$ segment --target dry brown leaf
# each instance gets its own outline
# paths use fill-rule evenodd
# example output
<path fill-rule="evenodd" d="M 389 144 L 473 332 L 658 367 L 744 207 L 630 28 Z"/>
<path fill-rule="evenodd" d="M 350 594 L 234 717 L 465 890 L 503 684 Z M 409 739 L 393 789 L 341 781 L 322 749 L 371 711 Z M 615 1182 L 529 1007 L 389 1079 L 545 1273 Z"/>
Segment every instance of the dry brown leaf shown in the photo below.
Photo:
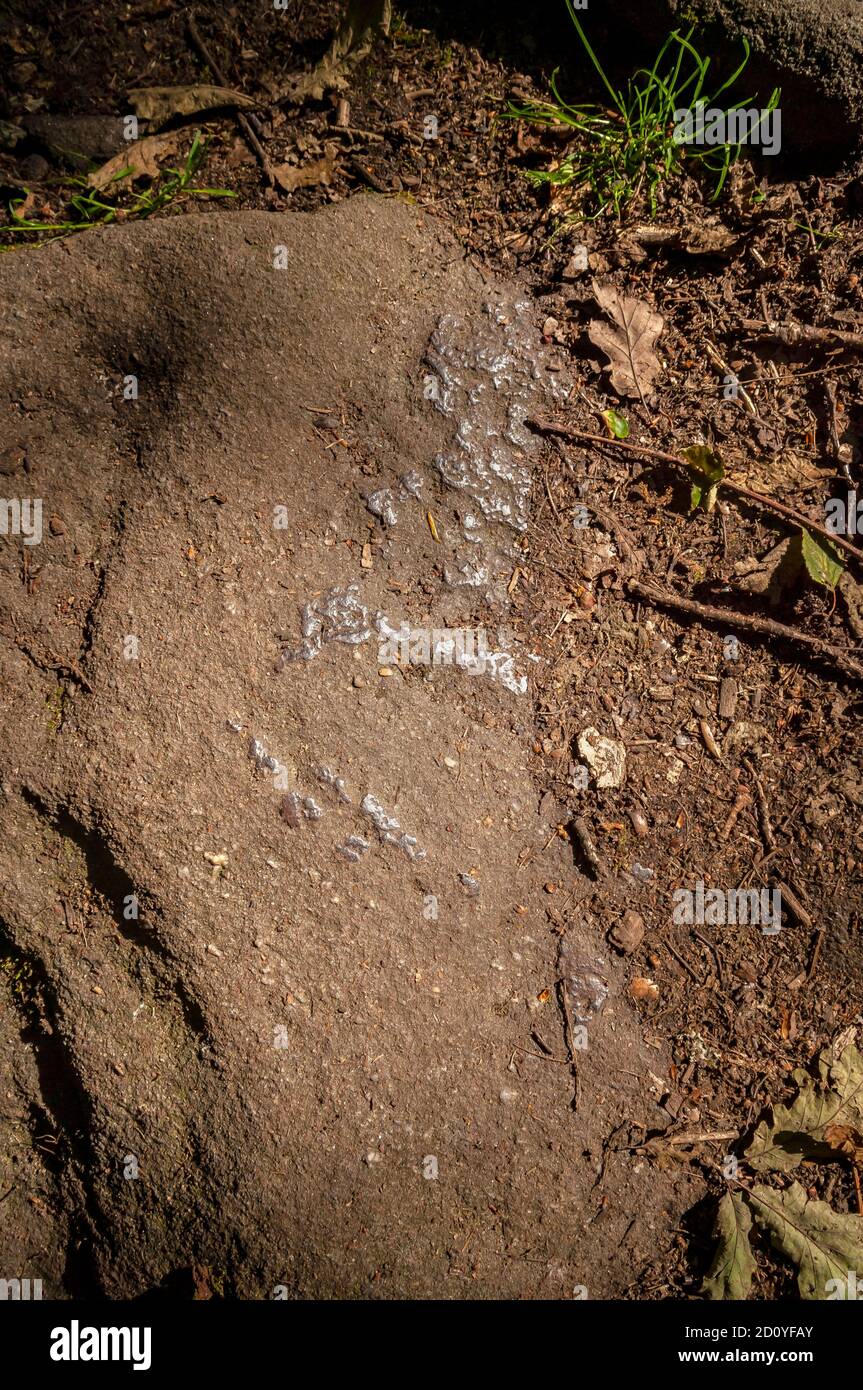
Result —
<path fill-rule="evenodd" d="M 681 246 L 690 255 L 719 255 L 728 253 L 740 243 L 740 238 L 728 228 L 720 223 L 689 226 L 681 236 Z"/>
<path fill-rule="evenodd" d="M 158 126 L 176 116 L 189 115 L 208 110 L 222 108 L 248 108 L 257 105 L 255 100 L 235 90 L 207 84 L 194 84 L 175 87 L 155 87 L 130 89 L 128 95 L 135 114 L 143 120 L 155 122 Z"/>
<path fill-rule="evenodd" d="M 786 593 L 794 591 L 798 586 L 802 563 L 800 544 L 796 538 L 787 537 L 759 559 L 752 557 L 735 565 L 735 573 L 741 576 L 738 588 L 746 593 L 767 597 L 772 607 L 777 606 Z"/>
<path fill-rule="evenodd" d="M 610 383 L 620 396 L 639 396 L 643 402 L 645 389 L 649 390 L 661 367 L 653 347 L 664 326 L 664 320 L 643 301 L 622 294 L 615 286 L 593 281 L 593 292 L 599 306 L 612 322 L 592 320 L 589 326 L 590 341 L 605 353 L 610 362 Z"/>
<path fill-rule="evenodd" d="M 830 1125 L 824 1129 L 824 1139 L 833 1149 L 852 1160 L 853 1164 L 863 1166 L 863 1135 L 854 1127 L 846 1125 Z"/>
<path fill-rule="evenodd" d="M 24 199 L 19 205 L 11 210 L 12 218 L 20 221 L 31 216 L 35 212 L 36 198 L 36 193 L 32 190 L 28 190 Z"/>
<path fill-rule="evenodd" d="M 349 0 L 329 49 L 312 72 L 291 75 L 279 96 L 299 105 L 309 99 L 322 100 L 328 90 L 341 91 L 346 85 L 346 76 L 350 69 L 369 52 L 372 42 L 378 33 L 389 35 L 392 15 L 392 0 Z"/>
<path fill-rule="evenodd" d="M 88 185 L 95 190 L 102 191 L 110 187 L 112 191 L 119 191 L 129 187 L 135 179 L 145 177 L 155 180 L 159 175 L 159 161 L 177 150 L 180 138 L 179 131 L 165 134 L 149 136 L 130 144 L 118 154 L 114 156 L 88 177 Z"/>
<path fill-rule="evenodd" d="M 297 188 L 331 184 L 335 166 L 336 146 L 330 142 L 325 145 L 325 154 L 322 159 L 299 166 L 284 164 L 274 167 L 272 172 L 277 183 L 285 192 L 293 193 Z"/>

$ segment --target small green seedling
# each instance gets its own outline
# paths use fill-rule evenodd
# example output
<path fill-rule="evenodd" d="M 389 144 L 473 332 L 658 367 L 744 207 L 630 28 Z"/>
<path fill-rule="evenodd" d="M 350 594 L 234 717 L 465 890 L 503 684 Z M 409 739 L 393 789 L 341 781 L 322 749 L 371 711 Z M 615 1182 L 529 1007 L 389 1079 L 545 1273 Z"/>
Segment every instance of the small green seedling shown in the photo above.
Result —
<path fill-rule="evenodd" d="M 124 202 L 119 190 L 113 197 L 110 188 L 98 194 L 89 186 L 85 178 L 75 177 L 70 183 L 82 191 L 73 194 L 68 203 L 68 218 L 54 222 L 45 222 L 15 215 L 27 199 L 14 200 L 8 207 L 13 224 L 5 228 L 7 234 L 18 235 L 29 233 L 39 234 L 39 244 L 95 226 L 148 217 L 183 198 L 229 198 L 237 196 L 234 192 L 223 188 L 199 187 L 192 182 L 202 162 L 208 143 L 197 130 L 182 168 L 165 168 L 149 188 L 132 193 L 128 202 Z M 120 169 L 111 182 L 116 184 L 129 174 L 129 169 Z M 19 249 L 15 243 L 0 244 L 0 252 Z"/>

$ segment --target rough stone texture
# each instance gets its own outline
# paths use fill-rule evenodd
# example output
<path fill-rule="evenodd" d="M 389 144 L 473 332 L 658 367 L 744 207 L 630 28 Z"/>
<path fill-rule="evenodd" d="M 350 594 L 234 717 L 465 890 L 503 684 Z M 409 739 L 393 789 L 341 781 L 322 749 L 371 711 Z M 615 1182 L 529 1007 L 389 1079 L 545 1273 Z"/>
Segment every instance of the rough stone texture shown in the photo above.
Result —
<path fill-rule="evenodd" d="M 6 317 L 0 350 L 3 439 L 25 451 L 28 469 L 3 478 L 4 495 L 44 498 L 43 544 L 0 540 L 0 779 L 0 1065 L 5 1079 L 0 1133 L 1 1269 L 46 1280 L 45 1296 L 97 1292 L 126 1297 L 173 1284 L 194 1265 L 221 1291 L 265 1299 L 278 1284 L 298 1296 L 568 1297 L 581 1284 L 596 1298 L 621 1293 L 686 1205 L 689 1179 L 611 1156 L 597 1185 L 604 1141 L 623 1119 L 658 1124 L 651 1073 L 666 1074 L 667 1058 L 643 1041 L 622 960 L 600 962 L 603 927 L 565 904 L 577 882 L 568 845 L 541 816 L 529 769 L 530 700 L 479 674 L 411 666 L 380 677 L 377 643 L 326 643 L 312 660 L 279 665 L 280 650 L 297 644 L 303 603 L 354 582 L 363 605 L 414 625 L 504 624 L 513 532 L 486 538 L 493 573 L 483 590 L 447 588 L 441 573 L 464 554 L 465 496 L 444 487 L 433 460 L 452 446 L 454 421 L 424 397 L 425 351 L 442 313 L 480 323 L 485 300 L 512 302 L 513 288 L 490 285 L 437 226 L 400 203 L 360 197 L 312 216 L 210 215 L 95 231 L 0 263 Z M 579 1059 L 581 1101 L 575 1114 L 555 981 L 586 966 L 601 972 L 610 994 Z M 422 473 L 426 496 L 401 500 L 398 525 L 385 530 L 365 506 L 370 488 L 397 486 L 407 467 Z M 427 853 L 419 859 L 382 840 L 358 804 L 371 792 Z M 247 753 L 253 737 L 282 766 L 288 793 Z M 567 950 L 546 915 L 548 881 L 558 882 Z M 321 818 L 278 814 L 289 792 L 317 802 Z M 351 834 L 371 844 L 357 863 L 336 852 Z M 342 779 L 347 801 L 314 774 L 320 764 Z M 127 374 L 138 377 L 139 399 L 121 399 Z M 557 1061 L 544 1059 L 530 1033 L 536 1028 Z M 277 505 L 287 507 L 288 530 L 272 526 Z M 272 268 L 275 247 L 286 247 L 286 271 Z"/>

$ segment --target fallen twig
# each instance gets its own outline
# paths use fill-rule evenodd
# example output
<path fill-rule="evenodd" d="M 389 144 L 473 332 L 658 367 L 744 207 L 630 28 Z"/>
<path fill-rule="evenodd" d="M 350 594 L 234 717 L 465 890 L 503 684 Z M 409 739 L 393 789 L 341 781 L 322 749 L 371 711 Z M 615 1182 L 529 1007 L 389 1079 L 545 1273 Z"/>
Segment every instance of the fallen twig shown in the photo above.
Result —
<path fill-rule="evenodd" d="M 836 383 L 827 378 L 824 383 L 824 391 L 827 407 L 828 425 L 833 456 L 837 469 L 841 470 L 850 487 L 854 486 L 853 478 L 850 469 L 851 450 L 849 446 L 843 444 L 840 438 L 837 416 L 838 411 L 836 391 Z"/>
<path fill-rule="evenodd" d="M 671 1145 L 683 1145 L 707 1142 L 716 1142 L 740 1139 L 740 1131 L 720 1130 L 722 1131 L 694 1132 L 684 1132 L 668 1136 L 666 1142 Z"/>
<path fill-rule="evenodd" d="M 788 907 L 792 914 L 803 927 L 810 930 L 814 927 L 813 919 L 799 899 L 786 882 L 774 875 L 772 879 L 776 889 L 779 891 L 783 905 Z"/>
<path fill-rule="evenodd" d="M 738 613 L 731 609 L 706 604 L 679 596 L 672 592 L 631 580 L 626 583 L 627 591 L 634 596 L 655 605 L 666 606 L 708 621 L 741 628 L 748 631 L 782 640 L 804 647 L 812 654 L 829 660 L 846 675 L 858 681 L 863 681 L 863 665 L 840 648 L 819 638 L 801 632 L 794 628 L 763 617 Z"/>
<path fill-rule="evenodd" d="M 576 817 L 569 823 L 572 833 L 593 873 L 596 878 L 603 877 L 604 867 L 597 852 L 585 819 L 581 817 Z"/>
<path fill-rule="evenodd" d="M 754 417 L 758 418 L 758 412 L 750 396 L 731 370 L 727 362 L 723 359 L 715 345 L 705 338 L 704 345 L 706 350 L 714 362 L 722 369 L 726 376 L 734 378 L 737 382 L 737 391 L 747 411 Z"/>
<path fill-rule="evenodd" d="M 382 193 L 391 193 L 392 189 L 377 176 L 370 168 L 357 158 L 351 157 L 346 161 L 356 174 L 375 191 Z"/>
<path fill-rule="evenodd" d="M 784 504 L 766 495 L 758 493 L 732 481 L 726 476 L 718 483 L 719 487 L 775 512 L 807 530 L 819 534 L 854 557 L 859 563 L 863 563 L 863 551 L 839 535 Z M 608 436 L 594 435 L 548 421 L 537 419 L 529 419 L 525 422 L 541 433 L 594 443 L 632 452 L 670 464 L 684 471 L 691 479 L 692 469 L 689 463 L 675 455 L 643 445 L 615 439 Z"/>
<path fill-rule="evenodd" d="M 747 788 L 739 786 L 735 799 L 724 824 L 719 833 L 722 840 L 727 840 L 732 830 L 735 826 L 740 813 L 751 805 L 751 797 Z"/>
<path fill-rule="evenodd" d="M 267 155 L 248 117 L 242 112 L 238 110 L 233 113 L 236 122 L 258 161 L 268 185 L 273 186 L 275 181 L 272 169 Z M 222 86 L 229 86 L 227 78 L 215 61 L 196 28 L 194 13 L 190 13 L 187 18 L 187 29 L 189 38 L 203 60 Z"/>
<path fill-rule="evenodd" d="M 776 846 L 767 798 L 763 785 L 757 775 L 750 761 L 745 762 L 750 771 L 754 784 L 759 813 L 759 822 L 767 854 L 771 854 L 776 850 Z"/>
<path fill-rule="evenodd" d="M 863 333 L 827 328 L 820 328 L 793 322 L 783 324 L 777 321 L 742 320 L 741 326 L 748 331 L 760 331 L 763 336 L 768 336 L 788 346 L 796 346 L 800 344 L 833 345 L 856 351 L 863 351 Z"/>
<path fill-rule="evenodd" d="M 701 981 L 697 974 L 682 955 L 671 943 L 665 935 L 661 935 L 660 939 L 674 958 L 689 975 L 695 983 L 700 985 Z"/>

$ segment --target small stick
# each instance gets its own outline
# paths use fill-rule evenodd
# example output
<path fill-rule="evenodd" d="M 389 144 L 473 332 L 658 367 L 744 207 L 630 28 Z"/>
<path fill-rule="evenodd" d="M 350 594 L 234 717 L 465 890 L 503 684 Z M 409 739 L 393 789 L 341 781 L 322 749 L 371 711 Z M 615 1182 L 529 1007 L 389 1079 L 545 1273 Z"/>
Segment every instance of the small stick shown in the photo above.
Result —
<path fill-rule="evenodd" d="M 840 648 L 781 623 L 754 615 L 739 614 L 730 609 L 705 604 L 680 597 L 672 592 L 652 587 L 631 579 L 626 585 L 628 592 L 639 598 L 656 606 L 666 606 L 708 621 L 739 627 L 747 631 L 797 644 L 805 648 L 814 655 L 830 660 L 845 675 L 855 680 L 863 681 L 863 665 Z"/>
<path fill-rule="evenodd" d="M 769 855 L 775 852 L 776 848 L 766 795 L 762 784 L 751 765 L 746 763 L 750 770 L 755 788 L 759 814 L 760 825 L 765 846 Z"/>
<path fill-rule="evenodd" d="M 575 817 L 571 823 L 573 833 L 587 861 L 597 878 L 603 875 L 603 866 L 592 839 L 587 823 L 583 817 Z"/>
<path fill-rule="evenodd" d="M 709 355 L 718 366 L 724 371 L 726 375 L 732 377 L 737 383 L 737 391 L 747 410 L 753 417 L 757 417 L 758 412 L 751 398 L 716 348 L 710 341 L 705 340 L 704 345 Z"/>
<path fill-rule="evenodd" d="M 697 974 L 683 957 L 670 942 L 667 937 L 663 936 L 660 939 L 672 955 L 691 977 L 696 984 L 701 984 Z"/>
<path fill-rule="evenodd" d="M 782 898 L 783 904 L 787 904 L 794 916 L 804 928 L 812 929 L 814 925 L 812 917 L 785 881 L 774 876 L 773 881 Z"/>
<path fill-rule="evenodd" d="M 805 983 L 809 983 L 814 974 L 820 954 L 824 936 L 824 927 L 822 926 L 818 931 L 814 942 L 809 965 L 806 972 Z"/>
<path fill-rule="evenodd" d="M 268 185 L 273 187 L 275 180 L 269 160 L 249 120 L 243 112 L 238 110 L 233 113 L 236 122 L 258 160 Z M 216 63 L 198 31 L 196 26 L 194 14 L 190 13 L 187 19 L 187 27 L 189 38 L 203 60 L 213 73 L 221 85 L 225 87 L 229 85 L 223 72 Z"/>
<path fill-rule="evenodd" d="M 386 194 L 391 193 L 391 189 L 366 166 L 358 158 L 350 157 L 347 162 L 357 175 L 375 191 Z"/>
<path fill-rule="evenodd" d="M 858 562 L 863 563 L 863 551 L 849 542 L 843 537 L 772 498 L 753 491 L 723 476 L 718 486 L 774 512 L 809 530 L 819 534 L 854 557 Z M 645 446 L 576 430 L 547 421 L 529 418 L 526 423 L 542 433 L 595 443 L 629 451 L 670 464 L 687 472 L 691 478 L 692 471 L 686 461 L 672 454 Z"/>
<path fill-rule="evenodd" d="M 744 787 L 738 787 L 736 797 L 720 833 L 721 840 L 727 840 L 741 812 L 751 805 L 751 797 L 748 790 Z"/>
<path fill-rule="evenodd" d="M 740 1131 L 727 1131 L 710 1131 L 705 1133 L 683 1132 L 668 1137 L 666 1142 L 671 1145 L 692 1144 L 700 1142 L 716 1142 L 740 1139 Z"/>
<path fill-rule="evenodd" d="M 801 343 L 828 345 L 834 345 L 857 351 L 863 350 L 863 333 L 859 333 L 827 328 L 819 328 L 793 322 L 782 324 L 776 321 L 741 320 L 741 327 L 747 330 L 767 330 L 766 336 L 770 336 L 788 346 L 795 346 Z"/>
<path fill-rule="evenodd" d="M 828 410 L 828 422 L 832 449 L 837 469 L 841 469 L 842 473 L 849 485 L 853 487 L 853 480 L 846 455 L 850 454 L 848 447 L 842 445 L 839 435 L 837 417 L 837 408 L 836 383 L 828 379 L 824 383 L 825 394 Z"/>
<path fill-rule="evenodd" d="M 721 960 L 717 947 L 705 937 L 698 932 L 693 927 L 693 936 L 711 951 L 716 965 L 719 984 L 722 986 L 724 982 Z"/>

